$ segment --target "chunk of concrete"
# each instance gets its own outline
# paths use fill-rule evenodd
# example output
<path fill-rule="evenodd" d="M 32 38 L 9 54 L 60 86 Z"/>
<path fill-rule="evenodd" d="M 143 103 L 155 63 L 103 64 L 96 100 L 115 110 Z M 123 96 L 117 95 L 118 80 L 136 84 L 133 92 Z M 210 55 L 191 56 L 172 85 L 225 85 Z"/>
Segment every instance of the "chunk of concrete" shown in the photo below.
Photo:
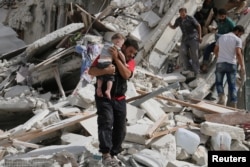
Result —
<path fill-rule="evenodd" d="M 151 28 L 155 27 L 160 21 L 161 19 L 156 13 L 151 10 L 149 11 L 148 11 L 144 13 L 143 13 L 139 16 L 141 17 L 143 21 L 147 22 L 148 26 Z"/>
<path fill-rule="evenodd" d="M 93 116 L 95 117 L 92 117 L 83 121 L 80 122 L 80 123 L 88 133 L 96 139 L 98 139 L 98 129 L 97 120 L 97 116 Z"/>
<path fill-rule="evenodd" d="M 92 143 L 90 142 L 94 139 L 92 138 L 94 137 L 90 136 L 87 137 L 82 135 L 71 133 L 66 133 L 68 132 L 64 133 L 63 133 L 61 137 L 61 144 L 64 145 L 70 144 L 73 145 L 84 145 L 90 143 Z"/>
<path fill-rule="evenodd" d="M 143 146 L 146 142 L 146 138 L 145 137 L 147 132 L 150 127 L 150 125 L 142 124 L 136 124 L 134 125 L 128 126 L 127 128 L 127 132 L 125 137 L 125 141 L 134 142 L 134 143 L 143 144 Z"/>
<path fill-rule="evenodd" d="M 206 148 L 204 146 L 200 145 L 196 151 L 192 156 L 192 158 L 196 163 L 198 165 L 203 166 L 207 166 L 208 162 L 208 152 Z"/>
<path fill-rule="evenodd" d="M 243 141 L 236 140 L 232 140 L 231 145 L 231 151 L 249 151 L 249 148 L 245 145 L 241 142 Z"/>
<path fill-rule="evenodd" d="M 186 160 L 191 158 L 191 155 L 187 153 L 184 149 L 178 146 L 176 148 L 177 152 L 176 153 L 176 159 L 179 160 Z"/>
<path fill-rule="evenodd" d="M 128 103 L 127 104 L 127 123 L 128 125 L 132 125 L 136 124 L 138 120 L 142 119 L 145 114 L 145 111 L 132 105 Z"/>
<path fill-rule="evenodd" d="M 76 113 L 80 113 L 81 111 L 79 108 L 75 107 L 61 107 L 60 106 L 59 111 L 61 114 L 66 116 L 67 115 Z"/>
<path fill-rule="evenodd" d="M 130 33 L 130 37 L 131 37 L 138 41 L 142 41 L 149 35 L 151 30 L 148 25 L 144 22 L 141 22 L 134 30 L 134 31 Z"/>
<path fill-rule="evenodd" d="M 181 82 L 185 82 L 186 81 L 186 77 L 181 74 L 178 72 L 173 72 L 175 73 L 163 74 L 161 75 L 163 78 L 165 82 L 170 83 Z"/>
<path fill-rule="evenodd" d="M 146 166 L 157 167 L 164 167 L 166 166 L 168 162 L 159 152 L 148 149 L 145 149 L 137 153 L 132 155 L 133 158 L 138 162 Z"/>
<path fill-rule="evenodd" d="M 200 128 L 201 126 L 201 132 L 206 135 L 211 136 L 215 135 L 216 133 L 222 131 L 220 132 L 225 132 L 229 133 L 232 139 L 245 140 L 245 134 L 243 129 L 238 127 L 232 126 L 227 125 L 223 124 L 208 122 L 207 121 L 202 123 L 201 122 Z"/>
<path fill-rule="evenodd" d="M 95 88 L 93 84 L 88 84 L 84 87 L 83 87 L 77 92 L 80 98 L 82 98 L 85 102 L 89 104 L 94 103 L 95 99 L 94 96 L 95 92 Z"/>
<path fill-rule="evenodd" d="M 156 121 L 164 114 L 165 114 L 165 111 L 161 108 L 163 108 L 163 105 L 154 99 L 150 99 L 146 101 L 140 105 L 141 108 L 145 110 L 147 115 L 151 120 L 155 122 Z"/>
<path fill-rule="evenodd" d="M 163 154 L 164 159 L 169 160 L 167 161 L 172 161 L 176 160 L 176 144 L 175 137 L 171 134 L 167 134 L 169 135 L 166 135 L 160 138 L 155 141 L 152 142 L 151 146 L 152 150 L 155 150 L 161 153 L 162 156 Z"/>
<path fill-rule="evenodd" d="M 22 85 L 24 86 L 19 85 L 15 85 L 17 86 L 14 86 L 8 89 L 6 89 L 4 96 L 6 98 L 10 97 L 11 98 L 22 95 L 22 94 L 25 95 L 30 95 L 31 93 L 30 88 L 28 86 Z"/>

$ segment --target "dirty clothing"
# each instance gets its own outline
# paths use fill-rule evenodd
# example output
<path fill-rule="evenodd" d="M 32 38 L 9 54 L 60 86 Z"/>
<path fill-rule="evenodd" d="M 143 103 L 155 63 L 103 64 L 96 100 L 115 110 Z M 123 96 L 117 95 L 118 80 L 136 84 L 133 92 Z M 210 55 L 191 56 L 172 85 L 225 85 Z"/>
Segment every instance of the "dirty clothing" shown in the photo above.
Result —
<path fill-rule="evenodd" d="M 180 17 L 177 18 L 173 26 L 176 27 L 180 26 L 182 33 L 182 38 L 180 50 L 180 59 L 182 62 L 184 70 L 188 70 L 189 59 L 188 55 L 190 49 L 190 58 L 192 62 L 191 62 L 193 69 L 193 71 L 197 74 L 199 74 L 200 67 L 199 62 L 199 34 L 197 28 L 199 24 L 197 20 L 194 17 L 187 15 L 185 19 L 183 19 Z"/>
<path fill-rule="evenodd" d="M 116 155 L 122 151 L 122 147 L 121 146 L 126 134 L 126 106 L 125 93 L 127 89 L 127 81 L 121 76 L 117 70 L 115 76 L 115 80 L 112 87 L 111 92 L 111 99 L 108 99 L 105 95 L 104 91 L 106 90 L 107 84 L 104 83 L 102 86 L 102 89 L 104 97 L 100 97 L 96 95 L 95 96 L 97 111 L 98 119 L 97 117 L 98 129 L 98 136 L 100 144 L 99 145 L 99 151 L 104 154 L 105 153 L 109 153 L 113 156 Z M 135 60 L 133 59 L 127 62 L 128 68 L 133 73 L 135 66 Z M 92 66 L 96 66 L 98 62 L 98 58 L 93 62 Z"/>
<path fill-rule="evenodd" d="M 236 51 L 235 50 L 237 47 L 242 48 L 242 40 L 233 33 L 232 32 L 223 35 L 217 40 L 216 45 L 219 46 L 219 51 L 217 61 L 215 74 L 216 76 L 216 83 L 215 83 L 218 95 L 219 94 L 224 94 L 223 80 L 225 75 L 227 76 L 227 80 L 229 88 L 229 93 L 231 98 L 231 102 L 236 103 L 237 101 L 236 79 L 237 67 Z"/>

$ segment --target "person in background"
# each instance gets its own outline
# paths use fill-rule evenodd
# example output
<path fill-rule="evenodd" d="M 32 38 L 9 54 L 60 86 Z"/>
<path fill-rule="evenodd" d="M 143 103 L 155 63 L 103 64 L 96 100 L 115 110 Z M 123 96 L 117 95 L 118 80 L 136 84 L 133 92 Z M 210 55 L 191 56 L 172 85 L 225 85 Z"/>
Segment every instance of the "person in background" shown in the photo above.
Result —
<path fill-rule="evenodd" d="M 245 66 L 243 57 L 242 52 L 242 40 L 240 39 L 241 35 L 244 33 L 244 27 L 240 25 L 238 25 L 233 28 L 232 32 L 223 35 L 217 40 L 214 52 L 217 58 L 215 76 L 216 74 L 216 81 L 215 83 L 217 91 L 219 97 L 218 104 L 226 105 L 226 97 L 224 93 L 223 81 L 225 74 L 227 77 L 227 81 L 229 89 L 230 99 L 230 103 L 228 104 L 232 107 L 236 108 L 237 104 L 237 97 L 236 82 L 237 66 L 237 62 L 239 63 L 240 67 L 240 72 L 241 74 L 245 74 Z"/>
<path fill-rule="evenodd" d="M 247 1 L 245 0 L 228 0 L 228 1 L 224 8 L 225 8 L 226 11 L 228 11 L 232 9 L 232 8 L 236 8 L 235 10 L 235 14 L 238 15 L 240 14 L 247 5 Z"/>
<path fill-rule="evenodd" d="M 192 16 L 187 15 L 187 9 L 185 8 L 180 8 L 179 11 L 180 16 L 176 19 L 174 24 L 169 23 L 170 28 L 174 29 L 180 26 L 182 33 L 182 37 L 180 49 L 180 59 L 182 62 L 184 71 L 188 70 L 189 59 L 188 55 L 189 55 L 192 61 L 192 67 L 196 77 L 200 74 L 199 55 L 199 43 L 202 42 L 202 34 L 201 27 L 197 20 Z M 189 52 L 190 50 L 190 55 L 188 54 Z"/>
<path fill-rule="evenodd" d="M 211 23 L 206 23 L 207 20 L 211 11 L 213 11 L 213 17 L 217 15 L 217 9 L 214 4 L 214 0 L 205 0 L 203 3 L 202 8 L 198 11 L 196 12 L 194 16 L 200 24 L 202 28 L 202 30 L 206 28 L 205 26 L 207 26 L 204 24 L 209 24 Z M 207 32 L 203 32 L 204 35 Z M 214 18 L 210 19 L 213 20 L 213 19 Z"/>
<path fill-rule="evenodd" d="M 118 49 L 114 46 L 109 49 L 113 59 L 113 64 L 111 64 L 107 67 L 103 69 L 99 69 L 97 66 L 99 57 L 96 58 L 92 64 L 89 70 L 89 74 L 93 76 L 98 76 L 107 74 L 114 75 L 115 79 L 111 91 L 111 97 L 110 99 L 105 96 L 105 92 L 107 85 L 105 82 L 102 86 L 102 91 L 104 96 L 100 97 L 95 94 L 95 99 L 97 111 L 98 136 L 99 142 L 99 150 L 102 154 L 102 163 L 106 166 L 110 166 L 114 167 L 121 166 L 119 162 L 116 158 L 116 155 L 122 151 L 122 143 L 125 137 L 126 131 L 126 106 L 125 93 L 127 89 L 127 80 L 131 78 L 133 75 L 135 67 L 135 62 L 134 58 L 137 53 L 139 49 L 138 42 L 128 37 L 121 48 L 121 50 L 125 56 L 126 60 L 126 64 L 125 65 L 119 57 Z"/>
<path fill-rule="evenodd" d="M 230 18 L 227 15 L 227 11 L 224 9 L 222 8 L 218 10 L 218 15 L 216 19 L 213 21 L 216 23 L 211 23 L 213 24 L 209 26 L 210 31 L 212 32 L 216 32 L 215 35 L 215 41 L 210 44 L 205 48 L 204 52 L 203 61 L 201 66 L 201 70 L 204 74 L 205 73 L 208 71 L 208 66 L 210 58 L 211 53 L 214 51 L 215 46 L 217 39 L 222 35 L 231 32 L 235 26 L 235 22 Z"/>

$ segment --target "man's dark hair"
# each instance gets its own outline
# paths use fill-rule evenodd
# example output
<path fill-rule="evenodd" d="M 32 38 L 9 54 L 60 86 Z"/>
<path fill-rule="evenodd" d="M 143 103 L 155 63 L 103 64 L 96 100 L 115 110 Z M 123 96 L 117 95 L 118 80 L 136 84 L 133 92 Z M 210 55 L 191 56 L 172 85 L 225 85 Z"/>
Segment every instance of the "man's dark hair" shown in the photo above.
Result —
<path fill-rule="evenodd" d="M 183 11 L 187 13 L 187 9 L 183 7 L 179 9 L 179 13 Z"/>
<path fill-rule="evenodd" d="M 139 50 L 139 46 L 137 41 L 131 38 L 127 38 L 124 43 L 125 46 L 127 47 L 132 46 L 133 47 L 138 51 Z"/>
<path fill-rule="evenodd" d="M 233 29 L 232 31 L 235 32 L 237 31 L 243 33 L 245 32 L 244 27 L 241 25 L 236 25 Z"/>
<path fill-rule="evenodd" d="M 227 15 L 227 13 L 226 9 L 222 8 L 220 9 L 219 9 L 217 13 L 219 14 L 217 15 Z"/>

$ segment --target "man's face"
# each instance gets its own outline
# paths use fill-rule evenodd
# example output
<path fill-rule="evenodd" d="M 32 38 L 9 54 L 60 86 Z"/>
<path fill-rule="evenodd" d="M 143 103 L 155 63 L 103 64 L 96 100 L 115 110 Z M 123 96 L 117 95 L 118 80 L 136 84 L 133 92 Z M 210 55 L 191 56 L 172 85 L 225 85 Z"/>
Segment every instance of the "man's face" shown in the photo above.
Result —
<path fill-rule="evenodd" d="M 181 18 L 184 19 L 186 16 L 186 11 L 183 10 L 179 12 Z"/>
<path fill-rule="evenodd" d="M 127 47 L 124 45 L 123 44 L 122 51 L 125 56 L 127 62 L 128 61 L 132 59 L 136 56 L 137 52 L 137 50 L 132 46 Z"/>
<path fill-rule="evenodd" d="M 235 35 L 239 37 L 240 39 L 241 35 L 243 35 L 243 32 L 236 31 Z"/>
<path fill-rule="evenodd" d="M 225 20 L 227 16 L 228 15 L 218 15 L 218 20 L 221 21 Z"/>

